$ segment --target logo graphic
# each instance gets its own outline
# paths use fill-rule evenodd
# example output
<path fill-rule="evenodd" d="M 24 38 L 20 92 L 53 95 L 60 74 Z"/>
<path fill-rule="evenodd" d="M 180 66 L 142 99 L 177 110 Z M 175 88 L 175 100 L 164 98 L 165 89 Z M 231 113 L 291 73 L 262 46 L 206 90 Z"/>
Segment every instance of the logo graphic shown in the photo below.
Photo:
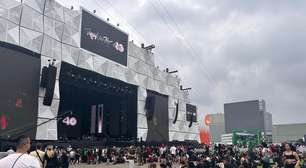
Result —
<path fill-rule="evenodd" d="M 65 117 L 62 121 L 62 123 L 66 124 L 68 126 L 76 126 L 77 124 L 77 119 L 74 117 Z"/>
<path fill-rule="evenodd" d="M 94 40 L 105 44 L 109 46 L 111 46 L 117 51 L 121 53 L 122 53 L 124 52 L 124 48 L 123 44 L 120 43 L 116 41 L 111 40 L 108 36 L 104 35 L 103 35 L 100 33 L 91 31 L 91 29 L 89 28 L 85 28 L 86 32 L 86 35 L 92 40 Z"/>

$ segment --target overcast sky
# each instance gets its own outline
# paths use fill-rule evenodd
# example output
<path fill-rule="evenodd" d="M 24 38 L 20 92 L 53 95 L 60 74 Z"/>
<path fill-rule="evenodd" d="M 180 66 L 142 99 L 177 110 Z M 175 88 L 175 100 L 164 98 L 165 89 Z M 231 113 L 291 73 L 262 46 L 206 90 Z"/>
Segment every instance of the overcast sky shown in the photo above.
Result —
<path fill-rule="evenodd" d="M 267 111 L 273 113 L 273 123 L 297 123 L 306 122 L 306 1 L 294 0 L 274 0 L 238 0 L 234 1 L 224 0 L 102 0 L 57 0 L 68 6 L 73 5 L 77 8 L 79 4 L 90 10 L 96 10 L 98 15 L 104 18 L 110 18 L 112 24 L 120 23 L 121 28 L 130 34 L 130 40 L 156 45 L 156 49 L 154 49 L 156 64 L 163 68 L 177 69 L 185 87 L 192 87 L 191 96 L 193 102 L 198 106 L 199 112 L 202 116 L 209 113 L 223 112 L 223 103 L 256 99 L 266 99 Z"/>

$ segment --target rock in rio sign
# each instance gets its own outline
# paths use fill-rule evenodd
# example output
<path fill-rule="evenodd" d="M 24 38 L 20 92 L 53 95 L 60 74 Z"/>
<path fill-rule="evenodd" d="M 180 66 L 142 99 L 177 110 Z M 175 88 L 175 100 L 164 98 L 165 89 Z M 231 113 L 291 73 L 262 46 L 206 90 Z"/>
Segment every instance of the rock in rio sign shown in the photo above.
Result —
<path fill-rule="evenodd" d="M 81 37 L 81 48 L 89 51 L 101 56 L 125 66 L 127 65 L 127 53 L 128 39 L 128 35 L 117 28 L 109 24 L 108 22 L 104 21 L 93 14 L 82 9 L 82 14 Z"/>
<path fill-rule="evenodd" d="M 104 44 L 112 47 L 117 51 L 121 53 L 123 53 L 125 49 L 124 50 L 124 45 L 116 41 L 111 40 L 107 35 L 104 35 L 98 32 L 93 32 L 92 33 L 91 28 L 86 28 L 87 32 L 86 35 L 92 40 L 96 40 L 94 41 L 100 42 Z"/>

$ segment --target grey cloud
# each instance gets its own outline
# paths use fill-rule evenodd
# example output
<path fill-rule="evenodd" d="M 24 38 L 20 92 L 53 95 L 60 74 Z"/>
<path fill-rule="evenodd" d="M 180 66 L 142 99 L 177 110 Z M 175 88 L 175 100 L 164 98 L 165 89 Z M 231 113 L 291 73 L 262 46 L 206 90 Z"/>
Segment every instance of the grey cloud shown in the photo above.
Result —
<path fill-rule="evenodd" d="M 191 95 L 193 102 L 198 105 L 201 116 L 210 113 L 223 112 L 223 103 L 228 102 L 262 98 L 266 100 L 267 110 L 273 114 L 274 123 L 305 122 L 306 114 L 306 80 L 305 76 L 306 68 L 306 23 L 305 19 L 306 11 L 306 1 L 269 1 L 263 0 L 253 1 L 239 0 L 235 1 L 221 0 L 216 1 L 202 0 L 185 1 L 171 0 L 161 0 L 182 29 L 184 35 L 189 42 L 196 50 L 198 54 L 193 56 L 183 43 L 175 37 L 175 32 L 168 27 L 153 8 L 149 1 L 142 6 L 138 6 L 139 1 L 125 0 L 116 0 L 111 2 L 123 16 L 136 30 L 142 34 L 147 41 L 156 45 L 155 53 L 157 64 L 162 64 L 179 70 L 184 85 L 192 87 Z M 159 11 L 163 11 L 162 15 L 176 32 L 176 28 L 156 0 L 146 0 L 153 2 Z M 208 79 L 205 72 L 207 68 L 214 81 Z M 104 1 L 105 8 L 110 8 Z"/>

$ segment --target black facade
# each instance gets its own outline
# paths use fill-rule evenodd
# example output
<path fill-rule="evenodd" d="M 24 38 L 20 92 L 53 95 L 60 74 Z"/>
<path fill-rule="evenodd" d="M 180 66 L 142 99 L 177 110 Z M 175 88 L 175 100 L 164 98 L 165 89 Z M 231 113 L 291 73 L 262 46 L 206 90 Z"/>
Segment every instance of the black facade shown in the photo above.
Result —
<path fill-rule="evenodd" d="M 10 44 L 2 42 L 0 42 L 0 60 L 1 64 L 0 69 L 0 80 L 1 78 L 0 87 L 0 134 L 1 138 L 7 139 L 16 138 L 21 135 L 25 134 L 30 136 L 31 138 L 35 138 L 36 133 L 36 129 L 38 110 L 38 96 L 40 76 L 40 70 L 41 64 L 40 55 L 24 48 Z"/>

